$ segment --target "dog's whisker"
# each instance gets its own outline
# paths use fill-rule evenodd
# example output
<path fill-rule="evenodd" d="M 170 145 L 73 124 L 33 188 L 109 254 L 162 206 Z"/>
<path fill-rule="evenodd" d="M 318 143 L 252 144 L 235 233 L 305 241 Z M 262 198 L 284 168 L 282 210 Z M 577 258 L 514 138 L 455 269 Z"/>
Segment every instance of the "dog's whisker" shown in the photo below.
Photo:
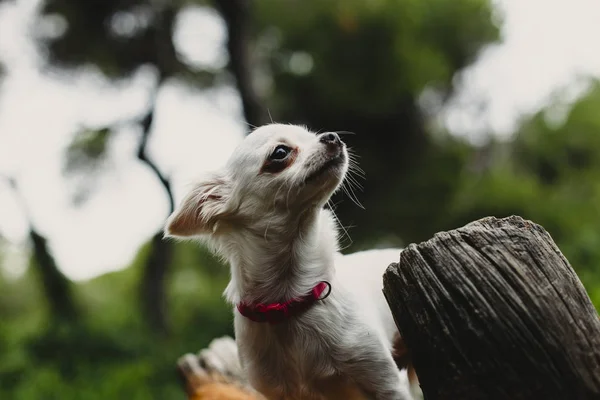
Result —
<path fill-rule="evenodd" d="M 355 188 L 360 191 L 363 191 L 364 189 L 361 183 L 353 176 L 352 171 L 349 171 L 345 181 L 347 184 L 353 188 Z"/>
<path fill-rule="evenodd" d="M 364 209 L 364 208 L 358 199 L 351 185 L 348 185 L 344 187 L 348 196 L 357 206 Z"/>
<path fill-rule="evenodd" d="M 253 130 L 258 128 L 258 126 L 252 124 L 244 120 L 243 123 Z"/>
<path fill-rule="evenodd" d="M 353 148 L 348 147 L 347 150 L 349 157 L 354 160 L 357 159 L 361 158 L 362 157 L 358 154 L 354 152 Z"/>
<path fill-rule="evenodd" d="M 349 169 L 359 172 L 363 175 L 365 175 L 365 171 L 361 168 L 355 160 L 349 159 L 349 161 L 348 165 Z"/>
<path fill-rule="evenodd" d="M 364 207 L 361 203 L 356 196 L 356 195 L 350 186 L 343 185 L 342 188 L 343 190 L 346 194 L 349 199 L 356 205 L 362 209 L 364 209 Z"/>
<path fill-rule="evenodd" d="M 350 242 L 350 246 L 353 242 L 352 239 L 349 234 L 347 230 L 343 225 L 330 205 L 329 208 L 331 213 L 337 224 L 342 230 L 344 234 L 348 239 Z M 329 200 L 327 203 L 329 204 Z"/>
<path fill-rule="evenodd" d="M 350 162 L 348 165 L 348 169 L 358 174 L 362 177 L 364 178 L 365 174 L 366 175 L 364 170 L 356 164 L 354 162 Z"/>
<path fill-rule="evenodd" d="M 360 167 L 357 161 L 351 158 L 349 158 L 349 162 L 348 165 L 349 169 L 360 172 L 361 175 L 365 175 L 365 171 Z"/>
<path fill-rule="evenodd" d="M 363 192 L 364 191 L 363 187 L 359 183 L 349 180 L 348 183 L 348 187 L 354 191 L 355 190 L 359 192 Z"/>

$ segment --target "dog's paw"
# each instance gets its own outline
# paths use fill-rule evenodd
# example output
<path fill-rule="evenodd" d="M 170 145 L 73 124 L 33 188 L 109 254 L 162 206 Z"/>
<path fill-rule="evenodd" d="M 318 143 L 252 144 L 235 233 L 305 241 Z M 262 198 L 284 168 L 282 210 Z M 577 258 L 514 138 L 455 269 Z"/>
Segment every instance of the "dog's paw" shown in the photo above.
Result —
<path fill-rule="evenodd" d="M 206 371 L 201 367 L 197 356 L 188 353 L 184 355 L 177 360 L 177 370 L 181 379 L 182 379 L 184 385 L 187 393 L 190 394 L 194 392 L 196 388 L 211 381 L 212 379 Z"/>
<path fill-rule="evenodd" d="M 198 362 L 201 368 L 209 374 L 218 374 L 230 378 L 235 381 L 242 382 L 246 381 L 239 359 L 237 345 L 234 339 L 228 336 L 224 336 L 213 340 L 208 347 L 202 350 L 198 354 Z"/>

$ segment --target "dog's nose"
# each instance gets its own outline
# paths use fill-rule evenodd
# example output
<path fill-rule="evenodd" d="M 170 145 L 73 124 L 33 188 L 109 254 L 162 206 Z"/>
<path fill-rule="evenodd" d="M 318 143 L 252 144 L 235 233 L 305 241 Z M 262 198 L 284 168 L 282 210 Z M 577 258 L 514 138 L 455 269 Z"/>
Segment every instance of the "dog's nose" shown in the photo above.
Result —
<path fill-rule="evenodd" d="M 333 132 L 322 133 L 319 139 L 321 143 L 323 143 L 327 145 L 340 145 L 341 143 L 340 139 L 337 133 Z"/>

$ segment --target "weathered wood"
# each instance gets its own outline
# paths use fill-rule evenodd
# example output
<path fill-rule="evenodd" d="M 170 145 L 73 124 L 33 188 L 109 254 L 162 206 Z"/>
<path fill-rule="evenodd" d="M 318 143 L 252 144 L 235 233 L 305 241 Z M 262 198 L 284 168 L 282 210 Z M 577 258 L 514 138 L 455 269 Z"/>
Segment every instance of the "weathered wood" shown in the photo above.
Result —
<path fill-rule="evenodd" d="M 600 319 L 578 277 L 549 235 L 541 226 L 517 217 L 498 219 L 489 217 L 469 224 L 462 228 L 436 234 L 433 239 L 418 245 L 411 245 L 401 253 L 399 263 L 390 265 L 384 276 L 384 292 L 410 353 L 426 400 L 451 399 L 600 399 Z"/>

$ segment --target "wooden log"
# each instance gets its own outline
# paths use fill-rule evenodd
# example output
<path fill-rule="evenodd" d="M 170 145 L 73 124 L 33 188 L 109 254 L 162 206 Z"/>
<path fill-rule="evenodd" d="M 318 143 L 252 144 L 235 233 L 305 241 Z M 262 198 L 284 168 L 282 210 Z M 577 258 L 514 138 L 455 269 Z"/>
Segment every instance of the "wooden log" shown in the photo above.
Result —
<path fill-rule="evenodd" d="M 461 399 L 600 399 L 600 319 L 578 277 L 549 235 L 541 226 L 516 216 L 505 219 L 487 218 L 469 224 L 459 229 L 436 234 L 433 239 L 418 245 L 410 245 L 401 253 L 399 263 L 390 265 L 384 276 L 384 293 L 409 352 L 426 400 Z"/>

